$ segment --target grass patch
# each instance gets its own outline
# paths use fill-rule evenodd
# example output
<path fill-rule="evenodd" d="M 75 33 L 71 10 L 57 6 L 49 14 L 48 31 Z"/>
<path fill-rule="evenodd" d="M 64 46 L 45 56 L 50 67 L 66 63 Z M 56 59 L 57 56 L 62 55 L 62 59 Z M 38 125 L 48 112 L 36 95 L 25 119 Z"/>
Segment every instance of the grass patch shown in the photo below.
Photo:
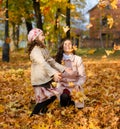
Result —
<path fill-rule="evenodd" d="M 88 48 L 84 48 L 82 49 L 78 49 L 76 52 L 77 55 L 90 58 L 103 58 L 101 57 L 106 56 L 108 58 L 114 58 L 112 59 L 116 58 L 120 58 L 120 50 L 115 51 L 113 54 L 107 55 L 106 51 L 104 50 L 106 50 L 110 51 L 108 50 L 113 51 L 112 49 L 97 48 L 96 49 L 94 48 L 95 49 Z"/>

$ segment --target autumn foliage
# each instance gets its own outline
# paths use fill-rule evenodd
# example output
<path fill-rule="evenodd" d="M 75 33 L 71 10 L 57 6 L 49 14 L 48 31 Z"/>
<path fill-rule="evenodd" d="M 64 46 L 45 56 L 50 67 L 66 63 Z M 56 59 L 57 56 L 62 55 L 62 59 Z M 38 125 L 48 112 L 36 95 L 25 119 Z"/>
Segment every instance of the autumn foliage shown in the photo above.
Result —
<path fill-rule="evenodd" d="M 85 108 L 78 110 L 73 107 L 65 108 L 61 108 L 57 100 L 56 102 L 49 106 L 49 110 L 46 115 L 37 115 L 30 118 L 29 116 L 32 110 L 35 103 L 34 93 L 30 81 L 30 62 L 28 57 L 25 52 L 20 53 L 12 52 L 11 62 L 9 63 L 0 62 L 0 120 L 0 129 L 118 129 L 120 126 L 119 120 L 120 112 L 120 64 L 119 60 L 115 60 L 101 59 L 99 60 L 83 58 L 84 63 L 86 68 L 87 80 L 84 86 L 85 98 Z"/>

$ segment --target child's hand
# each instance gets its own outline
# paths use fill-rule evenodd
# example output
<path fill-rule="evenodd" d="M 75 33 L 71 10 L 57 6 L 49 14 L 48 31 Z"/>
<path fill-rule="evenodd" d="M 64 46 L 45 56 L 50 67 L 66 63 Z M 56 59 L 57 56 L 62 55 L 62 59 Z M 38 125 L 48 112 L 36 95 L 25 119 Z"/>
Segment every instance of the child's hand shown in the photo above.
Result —
<path fill-rule="evenodd" d="M 57 82 L 61 80 L 62 76 L 61 78 L 61 72 L 60 74 L 59 72 L 55 74 L 53 78 L 55 82 L 56 81 Z"/>

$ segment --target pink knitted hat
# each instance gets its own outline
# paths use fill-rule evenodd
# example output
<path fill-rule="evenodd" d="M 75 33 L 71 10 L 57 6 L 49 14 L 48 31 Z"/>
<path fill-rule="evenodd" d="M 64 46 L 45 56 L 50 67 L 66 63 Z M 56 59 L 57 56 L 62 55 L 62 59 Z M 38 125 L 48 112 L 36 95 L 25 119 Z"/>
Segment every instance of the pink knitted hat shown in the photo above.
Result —
<path fill-rule="evenodd" d="M 31 29 L 28 35 L 28 42 L 30 42 L 34 41 L 37 37 L 39 35 L 44 32 L 42 30 L 37 28 L 33 28 L 32 31 Z"/>

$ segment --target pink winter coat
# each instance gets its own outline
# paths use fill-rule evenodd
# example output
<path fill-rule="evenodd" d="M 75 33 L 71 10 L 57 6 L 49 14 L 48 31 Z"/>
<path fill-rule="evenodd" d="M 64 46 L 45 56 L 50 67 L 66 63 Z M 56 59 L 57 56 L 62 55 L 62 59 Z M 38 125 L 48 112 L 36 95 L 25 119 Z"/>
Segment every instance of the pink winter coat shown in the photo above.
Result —
<path fill-rule="evenodd" d="M 69 72 L 64 72 L 62 75 L 62 80 L 58 83 L 57 87 L 57 91 L 58 90 L 61 95 L 63 91 L 66 87 L 71 93 L 73 90 L 77 90 L 75 91 L 80 92 L 78 91 L 83 92 L 83 88 L 82 86 L 85 82 L 86 78 L 84 64 L 83 66 L 82 58 L 79 56 L 75 55 L 71 55 L 70 58 L 71 59 L 65 59 L 63 56 L 63 65 L 64 65 L 69 68 L 70 68 Z M 75 100 L 75 106 L 79 108 L 85 107 L 84 106 L 84 101 L 82 102 L 76 102 Z M 74 86 L 70 86 L 70 82 L 72 84 L 74 84 Z"/>

